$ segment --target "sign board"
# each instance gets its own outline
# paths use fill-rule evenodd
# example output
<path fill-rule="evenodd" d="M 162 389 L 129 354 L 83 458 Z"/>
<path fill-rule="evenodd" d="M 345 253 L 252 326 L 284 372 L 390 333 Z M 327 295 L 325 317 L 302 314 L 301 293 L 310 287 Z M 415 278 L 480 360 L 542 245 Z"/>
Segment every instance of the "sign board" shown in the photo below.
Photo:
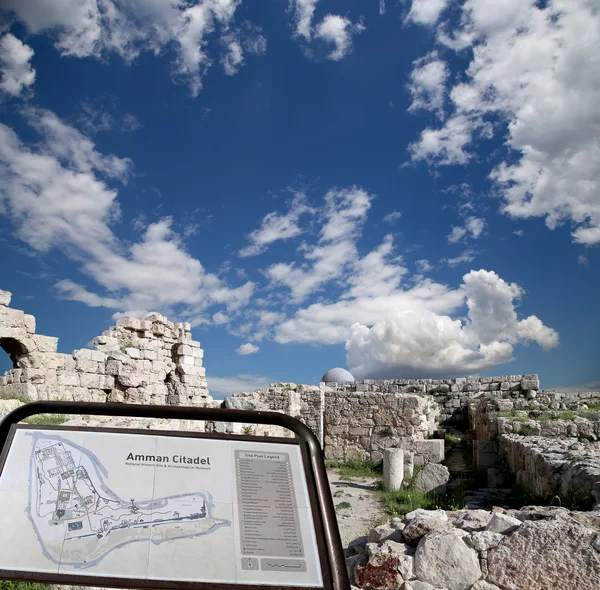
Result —
<path fill-rule="evenodd" d="M 0 511 L 2 523 L 0 546 L 0 577 L 18 577 L 69 584 L 122 585 L 129 587 L 167 587 L 231 585 L 236 587 L 333 588 L 324 537 L 322 522 L 306 450 L 299 439 L 229 436 L 214 434 L 30 426 L 21 424 L 13 426 L 0 463 Z"/>

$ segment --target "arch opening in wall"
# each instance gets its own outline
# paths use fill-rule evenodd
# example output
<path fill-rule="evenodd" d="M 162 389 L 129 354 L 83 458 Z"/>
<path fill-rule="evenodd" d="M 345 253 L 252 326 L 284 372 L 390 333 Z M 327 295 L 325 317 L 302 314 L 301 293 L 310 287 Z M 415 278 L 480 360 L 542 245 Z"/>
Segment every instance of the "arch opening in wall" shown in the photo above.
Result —
<path fill-rule="evenodd" d="M 22 358 L 28 355 L 29 351 L 25 345 L 17 339 L 10 337 L 6 337 L 4 338 L 0 338 L 0 347 L 9 355 L 13 370 L 21 367 L 20 362 Z M 9 370 L 11 367 L 7 367 Z"/>

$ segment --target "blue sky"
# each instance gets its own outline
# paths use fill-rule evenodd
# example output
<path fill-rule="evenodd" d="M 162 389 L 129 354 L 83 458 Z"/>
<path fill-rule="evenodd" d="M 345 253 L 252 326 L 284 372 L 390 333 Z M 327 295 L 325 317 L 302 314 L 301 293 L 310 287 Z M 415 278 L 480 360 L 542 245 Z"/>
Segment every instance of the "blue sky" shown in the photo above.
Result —
<path fill-rule="evenodd" d="M 159 311 L 174 320 L 190 321 L 204 349 L 209 386 L 215 395 L 277 381 L 316 383 L 327 368 L 343 365 L 360 377 L 427 377 L 538 372 L 544 387 L 593 387 L 599 380 L 598 247 L 600 231 L 600 18 L 592 0 L 535 3 L 512 0 L 416 0 L 404 2 L 297 0 L 290 2 L 91 0 L 5 0 L 0 41 L 0 233 L 4 251 L 1 288 L 13 291 L 13 306 L 36 315 L 39 333 L 58 336 L 61 352 L 84 346 L 123 313 Z"/>

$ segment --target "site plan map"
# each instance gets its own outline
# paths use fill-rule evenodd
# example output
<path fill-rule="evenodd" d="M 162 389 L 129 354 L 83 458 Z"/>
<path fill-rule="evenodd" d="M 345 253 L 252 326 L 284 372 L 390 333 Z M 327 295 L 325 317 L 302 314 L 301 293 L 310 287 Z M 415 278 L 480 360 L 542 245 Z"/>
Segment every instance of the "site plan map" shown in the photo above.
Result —
<path fill-rule="evenodd" d="M 0 510 L 7 519 L 0 548 L 0 569 L 111 577 L 181 581 L 323 587 L 311 510 L 298 445 L 95 431 L 17 429 L 0 478 Z"/>

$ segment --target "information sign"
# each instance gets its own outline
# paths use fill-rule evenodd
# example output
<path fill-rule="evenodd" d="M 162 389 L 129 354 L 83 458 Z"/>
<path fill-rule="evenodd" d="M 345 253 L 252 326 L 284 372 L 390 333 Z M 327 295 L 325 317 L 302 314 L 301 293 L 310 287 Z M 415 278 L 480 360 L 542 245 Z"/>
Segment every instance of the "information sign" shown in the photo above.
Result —
<path fill-rule="evenodd" d="M 244 437 L 224 439 L 222 435 L 16 425 L 0 468 L 0 509 L 2 528 L 0 547 L 0 577 L 7 577 L 6 572 L 35 572 L 45 579 L 113 585 L 118 578 L 124 585 L 161 587 L 161 583 L 278 587 L 332 588 L 323 541 L 322 525 L 305 453 L 299 439 Z"/>

